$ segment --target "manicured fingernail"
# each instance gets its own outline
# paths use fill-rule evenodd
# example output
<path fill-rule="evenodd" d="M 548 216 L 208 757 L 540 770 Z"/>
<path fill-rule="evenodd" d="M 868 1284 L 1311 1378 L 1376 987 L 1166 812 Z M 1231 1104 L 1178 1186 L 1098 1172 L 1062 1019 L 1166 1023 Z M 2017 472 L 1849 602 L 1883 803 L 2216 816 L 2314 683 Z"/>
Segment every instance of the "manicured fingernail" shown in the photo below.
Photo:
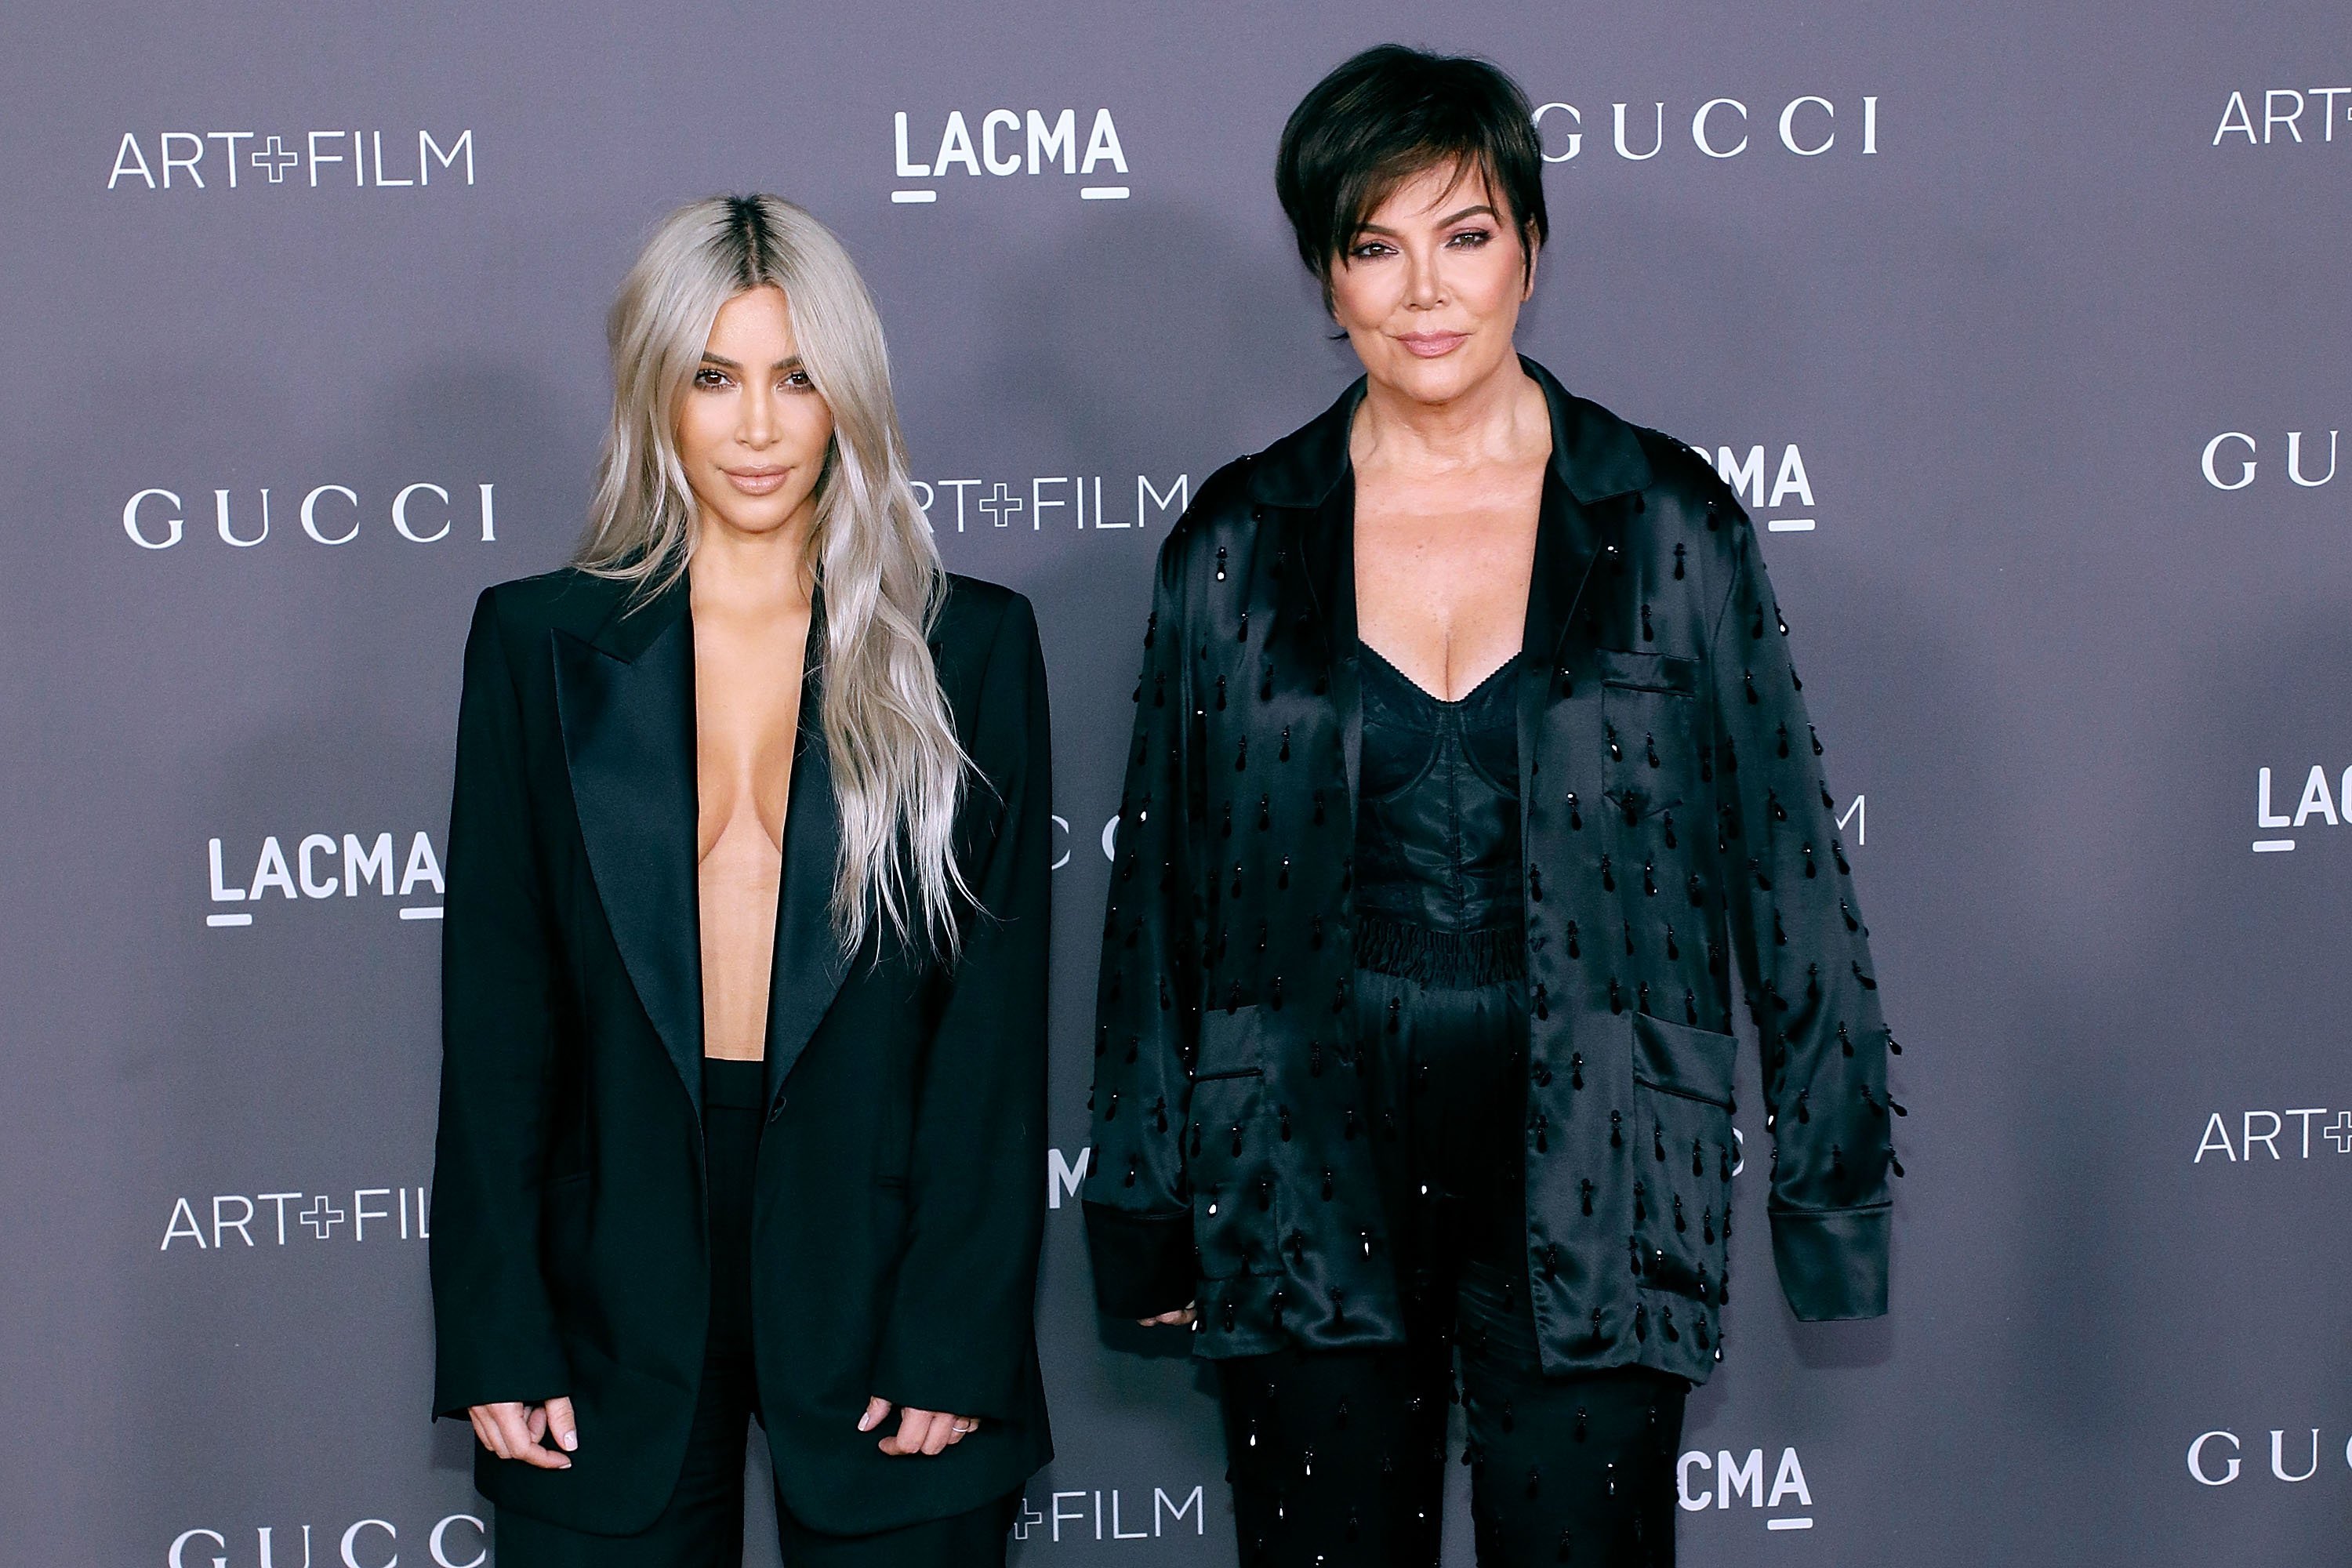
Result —
<path fill-rule="evenodd" d="M 560 1436 L 559 1440 L 561 1447 L 567 1452 L 576 1451 L 577 1440 L 576 1434 L 568 1432 Z"/>

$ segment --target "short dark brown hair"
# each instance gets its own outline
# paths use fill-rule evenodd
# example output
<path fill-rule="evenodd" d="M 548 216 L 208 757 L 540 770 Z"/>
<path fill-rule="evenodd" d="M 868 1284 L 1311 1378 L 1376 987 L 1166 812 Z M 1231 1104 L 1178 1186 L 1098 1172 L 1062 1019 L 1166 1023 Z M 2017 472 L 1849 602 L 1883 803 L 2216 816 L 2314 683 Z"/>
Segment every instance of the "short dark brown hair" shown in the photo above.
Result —
<path fill-rule="evenodd" d="M 1492 63 L 1474 58 L 1440 56 L 1391 43 L 1367 49 L 1337 67 L 1308 92 L 1290 115 L 1280 140 L 1276 175 L 1277 195 L 1293 228 L 1301 258 L 1321 283 L 1329 306 L 1331 270 L 1373 212 L 1400 184 L 1433 168 L 1449 167 L 1483 177 L 1504 206 L 1528 258 L 1548 236 L 1540 147 L 1528 99 L 1514 81 Z"/>

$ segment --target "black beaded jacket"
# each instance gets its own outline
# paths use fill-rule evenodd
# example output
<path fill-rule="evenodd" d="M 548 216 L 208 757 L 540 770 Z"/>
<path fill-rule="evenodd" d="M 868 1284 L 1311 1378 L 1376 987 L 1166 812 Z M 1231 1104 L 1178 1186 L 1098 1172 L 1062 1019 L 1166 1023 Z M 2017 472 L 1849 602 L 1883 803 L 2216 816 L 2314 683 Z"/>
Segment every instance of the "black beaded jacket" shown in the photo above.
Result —
<path fill-rule="evenodd" d="M 1858 902 L 1789 645 L 1749 521 L 1711 467 L 1674 439 L 1626 424 L 1523 360 L 1549 400 L 1552 428 L 1517 696 L 1528 996 L 1526 1236 L 1534 1317 L 1546 1372 L 1641 1364 L 1703 1381 L 1719 1352 L 1731 1221 L 1735 979 L 1758 1027 L 1773 1149 L 1768 1209 L 1780 1281 L 1800 1319 L 1863 1318 L 1885 1311 L 1893 1154 L 1884 1026 Z M 1399 1342 L 1404 1331 L 1374 1153 L 1396 1129 L 1371 1101 L 1351 1017 L 1353 821 L 1360 735 L 1349 437 L 1361 380 L 1319 418 L 1205 483 L 1161 550 L 1117 836 L 1099 982 L 1087 1220 L 1098 1304 L 1107 1314 L 1141 1318 L 1198 1301 L 1197 1352 L 1211 1357 Z"/>

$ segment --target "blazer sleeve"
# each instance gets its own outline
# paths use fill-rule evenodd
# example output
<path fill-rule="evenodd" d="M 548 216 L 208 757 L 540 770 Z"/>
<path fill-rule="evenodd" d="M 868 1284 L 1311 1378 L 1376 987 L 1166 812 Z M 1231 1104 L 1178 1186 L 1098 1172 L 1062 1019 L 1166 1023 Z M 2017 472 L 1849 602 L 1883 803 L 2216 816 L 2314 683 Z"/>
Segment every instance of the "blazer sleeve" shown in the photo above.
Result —
<path fill-rule="evenodd" d="M 1000 621 L 982 671 L 971 752 L 982 778 L 973 792 L 994 808 L 978 812 L 964 869 L 980 908 L 969 919 L 918 1090 L 908 1183 L 908 1230 L 877 1358 L 873 1393 L 896 1404 L 976 1417 L 1010 1418 L 1024 1411 L 1034 1360 L 1034 1299 L 1045 1220 L 1046 1001 L 1051 864 L 1051 752 L 1045 668 L 1031 605 L 1016 595 Z"/>
<path fill-rule="evenodd" d="M 1199 931 L 1195 918 L 1196 851 L 1192 781 L 1192 689 L 1182 651 L 1187 645 L 1180 531 L 1162 549 L 1135 698 L 1136 716 L 1126 766 L 1098 977 L 1090 1163 L 1084 1209 L 1097 1303 L 1105 1314 L 1139 1319 L 1182 1308 L 1194 1299 L 1197 1270 L 1181 1133 L 1188 1113 L 1197 1030 Z"/>
<path fill-rule="evenodd" d="M 1850 868 L 1788 638 L 1752 526 L 1726 492 L 1716 502 L 1732 526 L 1736 570 L 1711 641 L 1709 659 L 1719 798 L 1724 803 L 1725 876 L 1731 936 L 1761 1049 L 1768 1116 L 1775 1148 L 1768 1208 L 1776 1268 L 1794 1315 L 1808 1321 L 1876 1317 L 1887 1311 L 1893 1105 L 1886 1086 L 1887 1036 Z"/>
<path fill-rule="evenodd" d="M 436 1413 L 454 1415 L 478 1403 L 542 1400 L 569 1393 L 569 1376 L 539 1261 L 546 1088 L 551 1054 L 551 984 L 555 967 L 533 851 L 517 689 L 490 589 L 478 601 L 466 648 L 457 737 L 443 936 L 443 1057 L 429 1249 L 436 1338 Z"/>

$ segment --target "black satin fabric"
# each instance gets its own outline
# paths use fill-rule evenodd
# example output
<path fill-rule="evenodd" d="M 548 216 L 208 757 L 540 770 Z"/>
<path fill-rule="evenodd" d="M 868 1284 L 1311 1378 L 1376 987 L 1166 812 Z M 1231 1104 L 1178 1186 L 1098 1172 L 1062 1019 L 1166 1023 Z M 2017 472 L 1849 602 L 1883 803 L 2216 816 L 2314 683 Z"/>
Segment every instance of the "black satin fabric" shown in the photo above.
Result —
<path fill-rule="evenodd" d="M 1514 656 L 1460 699 L 1448 702 L 1431 695 L 1367 644 L 1362 647 L 1362 798 L 1358 816 L 1359 910 L 1358 966 L 1456 989 L 1525 977 L 1524 931 Z"/>
<path fill-rule="evenodd" d="M 1359 969 L 1357 992 L 1360 1047 L 1375 1064 L 1385 1110 L 1396 1134 L 1378 1144 L 1377 1166 L 1405 1306 L 1406 1331 L 1420 1318 L 1443 1326 L 1454 1316 L 1450 1283 L 1466 1263 L 1484 1266 L 1505 1294 L 1516 1293 L 1514 1313 L 1526 1321 L 1516 1331 L 1532 1348 L 1533 1321 L 1524 1283 L 1526 1268 L 1523 1158 L 1528 1032 L 1523 984 L 1510 980 L 1461 989 L 1430 986 L 1410 978 Z"/>
<path fill-rule="evenodd" d="M 1896 1103 L 1886 1096 L 1889 1044 L 1847 852 L 1754 529 L 1714 469 L 1681 443 L 1627 425 L 1522 361 L 1546 397 L 1553 426 L 1511 703 L 1524 902 L 1511 960 L 1477 952 L 1475 921 L 1502 914 L 1501 880 L 1468 855 L 1454 883 L 1376 912 L 1367 888 L 1396 845 L 1358 828 L 1381 791 L 1380 669 L 1360 634 L 1354 592 L 1352 428 L 1365 383 L 1295 435 L 1210 477 L 1161 550 L 1145 634 L 1102 932 L 1086 1219 L 1099 1305 L 1119 1318 L 1200 1304 L 1197 1352 L 1213 1359 L 1395 1344 L 1404 1316 L 1395 1213 L 1380 1190 L 1392 1136 L 1355 1022 L 1365 970 L 1402 969 L 1358 928 L 1414 911 L 1455 922 L 1411 942 L 1424 984 L 1525 973 L 1524 1116 L 1512 1135 L 1523 1163 L 1525 1258 L 1540 1361 L 1553 1377 L 1638 1363 L 1695 1382 L 1707 1376 L 1721 1343 L 1736 1138 L 1734 1013 L 1744 998 L 1759 1024 L 1762 1101 L 1750 1111 L 1748 1200 L 1769 1215 L 1779 1281 L 1800 1319 L 1872 1317 L 1885 1310 Z"/>
<path fill-rule="evenodd" d="M 1674 1465 L 1688 1382 L 1641 1366 L 1548 1378 L 1543 1367 L 1529 1281 L 1525 1192 L 1529 1034 L 1513 659 L 1454 702 L 1433 697 L 1366 645 L 1362 651 L 1362 801 L 1357 818 L 1356 1050 L 1380 1109 L 1375 1160 L 1403 1310 L 1378 1349 L 1286 1349 L 1217 1363 L 1241 1560 L 1251 1568 L 1306 1568 L 1341 1562 L 1370 1568 L 1419 1568 L 1440 1556 L 1447 1405 L 1465 1405 L 1475 1552 L 1481 1563 L 1513 1565 L 1570 1560 L 1657 1566 L 1674 1562 Z"/>
<path fill-rule="evenodd" d="M 1245 1568 L 1429 1568 L 1442 1560 L 1449 1398 L 1458 1394 L 1466 1419 L 1463 1462 L 1470 1470 L 1471 1548 L 1480 1568 L 1529 1568 L 1563 1563 L 1613 1568 L 1668 1568 L 1675 1560 L 1675 1461 L 1690 1384 L 1681 1377 L 1635 1366 L 1537 1379 L 1480 1350 L 1474 1332 L 1461 1342 L 1457 1388 L 1453 1342 L 1441 1340 L 1357 1350 L 1284 1350 L 1216 1363 L 1241 1564 Z M 1445 1561 L 1468 1561 L 1457 1543 Z"/>
<path fill-rule="evenodd" d="M 1525 1269 L 1523 1135 L 1528 1041 L 1513 659 L 1453 702 L 1430 694 L 1366 644 L 1363 650 L 1362 804 L 1358 816 L 1359 910 L 1356 997 L 1361 1043 L 1374 1059 L 1398 1139 L 1383 1142 L 1383 1186 L 1409 1297 L 1426 1297 L 1465 1259 L 1500 1269 L 1506 1279 Z"/>

